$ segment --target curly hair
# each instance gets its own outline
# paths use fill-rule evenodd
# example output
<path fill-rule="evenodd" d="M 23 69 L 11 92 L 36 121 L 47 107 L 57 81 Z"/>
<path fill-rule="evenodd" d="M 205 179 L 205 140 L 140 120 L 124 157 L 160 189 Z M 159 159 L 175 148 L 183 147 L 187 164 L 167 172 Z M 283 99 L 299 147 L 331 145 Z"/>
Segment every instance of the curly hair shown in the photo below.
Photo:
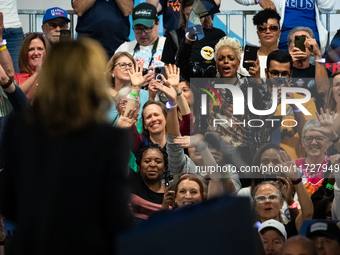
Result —
<path fill-rule="evenodd" d="M 219 49 L 220 50 L 223 47 L 228 47 L 234 51 L 239 61 L 241 60 L 241 56 L 243 52 L 242 47 L 238 39 L 226 36 L 223 36 L 215 46 L 215 60 L 217 63 Z"/>
<path fill-rule="evenodd" d="M 157 144 L 151 144 L 147 146 L 146 146 L 139 150 L 136 156 L 136 163 L 138 167 L 138 171 L 139 170 L 141 166 L 141 162 L 144 154 L 145 152 L 151 149 L 155 149 L 160 151 L 162 153 L 164 161 L 165 171 L 164 171 L 165 173 L 168 169 L 168 155 L 165 149 L 163 149 Z"/>
<path fill-rule="evenodd" d="M 253 20 L 253 24 L 256 26 L 262 25 L 263 23 L 267 23 L 268 19 L 276 19 L 278 23 L 279 24 L 280 24 L 280 20 L 281 18 L 279 14 L 274 10 L 269 8 L 262 10 L 255 15 L 254 14 Z M 280 25 L 279 26 L 280 28 Z"/>

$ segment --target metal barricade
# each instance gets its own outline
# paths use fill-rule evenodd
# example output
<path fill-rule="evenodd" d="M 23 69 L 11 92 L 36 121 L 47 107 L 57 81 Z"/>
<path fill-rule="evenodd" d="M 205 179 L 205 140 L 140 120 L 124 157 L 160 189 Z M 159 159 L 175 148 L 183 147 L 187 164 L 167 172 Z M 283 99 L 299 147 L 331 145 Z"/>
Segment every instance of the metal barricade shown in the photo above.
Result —
<path fill-rule="evenodd" d="M 226 30 L 225 28 L 226 35 L 230 35 L 230 29 L 231 31 L 230 22 L 230 16 L 242 16 L 242 29 L 243 47 L 245 46 L 247 37 L 247 16 L 254 15 L 260 11 L 242 10 L 231 10 L 229 11 L 222 11 L 215 15 L 222 15 L 226 16 Z M 43 17 L 45 10 L 35 10 L 21 9 L 17 11 L 19 15 L 29 15 L 29 32 L 37 31 L 38 17 Z M 68 16 L 71 21 L 70 24 L 71 36 L 74 37 L 75 25 L 74 19 L 75 15 L 73 10 L 67 10 Z M 321 14 L 326 16 L 326 29 L 330 32 L 330 16 L 336 14 L 340 14 L 340 10 L 333 10 L 331 13 Z"/>

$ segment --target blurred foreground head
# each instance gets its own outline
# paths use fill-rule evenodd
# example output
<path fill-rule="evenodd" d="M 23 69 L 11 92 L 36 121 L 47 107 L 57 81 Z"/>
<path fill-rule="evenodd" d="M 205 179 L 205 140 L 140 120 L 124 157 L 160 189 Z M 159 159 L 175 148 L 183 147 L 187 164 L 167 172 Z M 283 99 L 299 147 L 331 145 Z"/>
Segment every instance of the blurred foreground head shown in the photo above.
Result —
<path fill-rule="evenodd" d="M 43 126 L 52 132 L 59 133 L 66 133 L 77 130 L 88 124 L 102 122 L 106 121 L 106 113 L 110 106 L 111 102 L 109 91 L 109 85 L 105 75 L 107 59 L 106 54 L 104 50 L 99 43 L 87 38 L 83 38 L 79 40 L 63 42 L 56 44 L 44 63 L 38 89 L 35 95 L 34 102 L 32 108 L 32 116 L 35 121 L 39 121 Z"/>

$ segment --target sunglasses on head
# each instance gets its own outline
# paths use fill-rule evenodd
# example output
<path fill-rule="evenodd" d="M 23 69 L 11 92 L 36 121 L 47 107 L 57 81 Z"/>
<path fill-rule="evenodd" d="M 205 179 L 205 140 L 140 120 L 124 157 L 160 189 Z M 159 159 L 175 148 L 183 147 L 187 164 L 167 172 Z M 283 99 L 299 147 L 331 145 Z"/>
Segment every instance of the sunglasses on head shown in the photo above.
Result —
<path fill-rule="evenodd" d="M 42 32 L 27 32 L 29 33 L 25 33 L 23 36 L 23 40 L 25 40 L 28 36 L 33 34 L 44 35 Z"/>
<path fill-rule="evenodd" d="M 271 32 L 275 32 L 279 30 L 279 27 L 277 26 L 273 26 L 275 25 L 267 27 L 263 26 L 258 26 L 257 30 L 261 33 L 263 33 L 267 32 L 267 29 L 271 30 L 269 31 Z"/>

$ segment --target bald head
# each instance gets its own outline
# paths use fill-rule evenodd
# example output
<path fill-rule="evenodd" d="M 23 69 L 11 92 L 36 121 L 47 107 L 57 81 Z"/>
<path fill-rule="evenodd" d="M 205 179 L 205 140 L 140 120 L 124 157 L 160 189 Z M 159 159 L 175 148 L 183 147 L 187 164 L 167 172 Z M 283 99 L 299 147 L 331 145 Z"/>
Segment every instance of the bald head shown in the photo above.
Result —
<path fill-rule="evenodd" d="M 282 255 L 315 255 L 317 254 L 313 244 L 311 240 L 306 237 L 302 236 L 294 236 L 285 241 L 282 250 Z"/>

